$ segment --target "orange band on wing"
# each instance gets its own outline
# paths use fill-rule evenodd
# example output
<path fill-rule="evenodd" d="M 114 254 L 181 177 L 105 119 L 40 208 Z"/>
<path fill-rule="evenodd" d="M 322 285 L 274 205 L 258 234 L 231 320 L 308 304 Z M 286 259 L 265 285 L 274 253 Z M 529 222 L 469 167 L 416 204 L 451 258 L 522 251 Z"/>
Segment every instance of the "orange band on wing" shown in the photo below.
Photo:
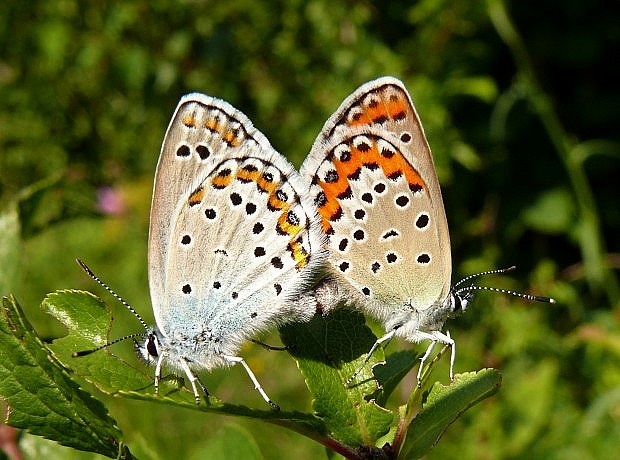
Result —
<path fill-rule="evenodd" d="M 399 176 L 404 175 L 409 185 L 411 191 L 413 191 L 426 188 L 425 184 L 418 172 L 413 167 L 405 158 L 400 151 L 395 152 L 395 154 L 389 158 L 379 153 L 377 147 L 376 143 L 373 143 L 373 151 L 376 151 L 377 161 L 387 178 L 394 180 L 398 178 Z"/>
<path fill-rule="evenodd" d="M 361 150 L 355 147 L 354 142 L 349 142 L 350 157 L 346 162 L 334 157 L 330 162 L 337 174 L 337 180 L 330 182 L 317 178 L 317 183 L 322 189 L 325 196 L 322 204 L 317 207 L 322 220 L 322 226 L 323 232 L 329 234 L 332 230 L 331 222 L 339 220 L 342 215 L 342 208 L 339 202 L 350 197 L 350 181 L 355 179 L 363 167 L 373 168 L 380 167 L 387 179 L 394 180 L 404 176 L 412 192 L 427 188 L 420 175 L 404 156 L 397 149 L 380 152 L 376 139 L 370 138 L 370 145 L 364 144 L 367 148 Z M 394 110 L 399 110 L 404 107 L 395 104 Z"/>
<path fill-rule="evenodd" d="M 293 238 L 304 228 L 302 225 L 296 224 L 291 224 L 288 220 L 288 210 L 284 211 L 278 219 L 278 229 L 281 233 L 285 233 Z"/>
<path fill-rule="evenodd" d="M 296 263 L 297 270 L 307 266 L 310 256 L 300 241 L 293 241 L 306 227 L 300 223 L 291 223 L 291 219 L 289 219 L 289 211 L 292 205 L 287 200 L 288 198 L 280 188 L 281 182 L 274 181 L 274 178 L 255 167 L 247 166 L 237 170 L 234 177 L 231 170 L 226 168 L 218 172 L 211 180 L 213 187 L 222 189 L 230 185 L 234 179 L 247 183 L 251 182 L 255 183 L 259 191 L 268 193 L 267 204 L 269 210 L 280 212 L 276 225 L 276 231 L 281 235 L 287 235 L 290 239 L 288 246 L 291 256 Z M 205 193 L 203 188 L 199 188 L 190 196 L 190 206 L 195 200 L 198 204 L 203 198 Z"/>
<path fill-rule="evenodd" d="M 238 135 L 238 130 L 230 129 L 232 130 L 227 130 L 222 136 L 223 140 L 229 145 L 233 147 L 237 147 L 240 143 Z"/>
<path fill-rule="evenodd" d="M 194 206 L 201 203 L 205 195 L 205 190 L 202 186 L 198 188 L 190 195 L 188 202 L 189 206 Z"/>
<path fill-rule="evenodd" d="M 182 123 L 187 127 L 191 128 L 195 128 L 197 123 L 196 119 L 194 115 L 195 114 L 189 114 L 189 113 L 184 115 L 182 119 Z"/>
<path fill-rule="evenodd" d="M 363 111 L 355 113 L 347 122 L 350 127 L 369 125 L 376 123 L 382 123 L 389 120 L 401 120 L 405 118 L 407 114 L 409 104 L 406 100 L 393 94 L 386 100 L 378 95 L 375 96 L 380 100 L 375 104 L 360 104 L 359 108 Z"/>
<path fill-rule="evenodd" d="M 221 129 L 219 117 L 215 116 L 214 117 L 207 119 L 204 123 L 204 127 L 209 130 L 213 132 L 220 132 Z"/>
<path fill-rule="evenodd" d="M 229 174 L 219 174 L 214 177 L 213 178 L 211 182 L 212 182 L 213 187 L 217 188 L 218 189 L 222 189 L 228 186 L 232 183 L 233 178 L 229 170 Z"/>
<path fill-rule="evenodd" d="M 408 109 L 408 102 L 403 99 L 393 95 L 389 99 L 387 103 L 387 108 L 390 119 L 395 120 L 400 120 L 406 117 Z"/>
<path fill-rule="evenodd" d="M 268 207 L 272 210 L 282 210 L 286 208 L 288 208 L 288 203 L 278 198 L 274 190 L 274 193 L 270 194 L 269 198 L 268 199 Z"/>
<path fill-rule="evenodd" d="M 262 173 L 257 169 L 252 169 L 252 170 L 241 168 L 237 173 L 236 177 L 240 180 L 244 182 L 251 182 L 258 183 L 262 175 Z"/>
<path fill-rule="evenodd" d="M 303 268 L 307 265 L 309 260 L 309 256 L 302 244 L 297 241 L 291 241 L 288 247 L 294 260 L 296 261 L 296 268 L 299 269 Z"/>

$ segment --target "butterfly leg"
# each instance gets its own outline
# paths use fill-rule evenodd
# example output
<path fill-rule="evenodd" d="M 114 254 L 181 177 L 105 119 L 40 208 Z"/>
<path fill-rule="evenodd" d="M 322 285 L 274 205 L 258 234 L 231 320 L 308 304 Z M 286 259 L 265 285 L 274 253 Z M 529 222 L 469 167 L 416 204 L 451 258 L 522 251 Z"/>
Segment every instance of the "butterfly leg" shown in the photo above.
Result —
<path fill-rule="evenodd" d="M 162 365 L 164 357 L 164 353 L 160 353 L 156 364 L 155 373 L 155 377 L 154 384 L 155 394 L 158 395 L 159 387 L 159 383 L 161 379 L 161 373 Z"/>
<path fill-rule="evenodd" d="M 192 372 L 186 360 L 182 358 L 180 360 L 180 364 L 183 370 L 190 381 L 194 393 L 196 404 L 200 405 L 201 400 L 197 388 L 196 382 L 198 382 L 208 396 L 208 393 L 204 386 Z"/>
<path fill-rule="evenodd" d="M 256 377 L 242 357 L 224 355 L 223 357 L 229 362 L 235 364 L 239 363 L 243 366 L 253 383 L 255 388 L 261 395 L 266 402 L 276 410 L 280 410 L 280 407 L 271 400 L 266 393 L 258 381 Z"/>
<path fill-rule="evenodd" d="M 439 331 L 434 331 L 429 333 L 418 331 L 415 337 L 419 340 L 430 340 L 431 342 L 424 355 L 420 359 L 420 364 L 417 375 L 418 386 L 421 382 L 422 373 L 425 364 L 430 356 L 436 344 L 441 343 L 450 347 L 451 349 L 450 372 L 450 379 L 453 380 L 454 376 L 453 372 L 455 357 L 455 343 L 453 339 L 451 339 L 449 332 L 445 335 Z"/>
<path fill-rule="evenodd" d="M 199 376 L 196 376 L 196 380 L 199 385 L 201 388 L 206 397 L 209 397 L 209 393 L 207 388 L 206 387 L 198 377 Z"/>
<path fill-rule="evenodd" d="M 345 383 L 345 386 L 349 386 L 350 384 L 361 371 L 368 362 L 374 353 L 381 344 L 388 342 L 395 336 L 396 329 L 392 329 L 392 330 L 381 337 L 376 341 L 368 353 L 364 361 L 357 369 L 351 377 L 349 377 Z"/>
<path fill-rule="evenodd" d="M 261 346 L 266 349 L 272 351 L 285 351 L 289 349 L 289 348 L 285 346 L 279 347 L 281 346 L 272 346 L 264 343 L 257 340 L 251 339 L 250 341 L 256 344 Z"/>
<path fill-rule="evenodd" d="M 421 382 L 422 372 L 424 368 L 424 365 L 428 359 L 432 352 L 437 342 L 435 338 L 433 336 L 432 338 L 428 338 L 432 341 L 431 342 L 425 353 L 420 359 L 420 363 L 417 375 L 417 380 L 418 386 L 421 386 Z"/>
<path fill-rule="evenodd" d="M 456 345 L 455 340 L 451 339 L 450 332 L 446 330 L 446 335 L 448 339 L 450 339 L 451 343 L 450 348 L 451 348 L 450 369 L 450 380 L 453 381 L 454 379 L 454 365 L 455 361 Z"/>

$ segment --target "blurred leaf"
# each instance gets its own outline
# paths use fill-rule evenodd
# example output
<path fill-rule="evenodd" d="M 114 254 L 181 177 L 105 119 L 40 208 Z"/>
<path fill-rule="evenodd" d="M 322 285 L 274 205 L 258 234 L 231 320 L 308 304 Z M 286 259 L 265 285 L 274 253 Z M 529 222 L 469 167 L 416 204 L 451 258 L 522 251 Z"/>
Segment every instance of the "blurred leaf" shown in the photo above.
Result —
<path fill-rule="evenodd" d="M 226 424 L 218 429 L 214 441 L 194 452 L 190 459 L 207 459 L 217 460 L 236 459 L 259 460 L 264 459 L 254 438 L 248 431 L 236 425 L 230 424 Z"/>
<path fill-rule="evenodd" d="M 81 450 L 96 452 L 112 458 L 133 458 L 120 439 L 122 435 L 102 404 L 80 388 L 71 379 L 66 369 L 62 367 L 38 338 L 14 298 L 4 297 L 0 327 L 0 393 L 10 407 L 6 422 L 13 426 L 25 429 L 34 434 L 55 440 L 61 444 Z"/>
<path fill-rule="evenodd" d="M 617 332 L 611 332 L 602 326 L 595 324 L 585 323 L 575 330 L 574 338 L 579 341 L 583 341 L 584 343 L 598 346 L 606 350 L 620 359 L 620 334 Z"/>
<path fill-rule="evenodd" d="M 578 429 L 579 437 L 582 437 L 591 452 L 595 453 L 596 458 L 615 458 L 618 446 L 617 441 L 620 435 L 620 387 L 616 387 L 594 399 L 584 414 L 581 425 Z"/>
<path fill-rule="evenodd" d="M 485 369 L 478 372 L 473 372 L 455 375 L 455 380 L 452 384 L 445 386 L 438 382 L 434 384 L 424 403 L 423 408 L 409 426 L 406 439 L 401 451 L 400 458 L 418 458 L 422 456 L 434 446 L 448 427 L 464 412 L 472 406 L 496 393 L 501 383 L 501 374 L 493 369 Z"/>
<path fill-rule="evenodd" d="M 574 201 L 570 192 L 564 187 L 550 190 L 540 195 L 522 214 L 522 218 L 524 223 L 535 230 L 545 233 L 557 234 L 568 231 L 575 224 L 575 214 Z"/>
<path fill-rule="evenodd" d="M 465 167 L 471 171 L 475 171 L 480 170 L 482 162 L 479 155 L 474 151 L 472 147 L 466 144 L 462 143 L 456 143 L 453 148 L 452 152 L 451 152 L 455 160 Z"/>
<path fill-rule="evenodd" d="M 19 446 L 19 450 L 22 454 L 24 459 L 66 460 L 99 460 L 103 457 L 91 452 L 81 451 L 61 445 L 54 441 L 23 431 L 20 433 Z M 137 458 L 142 458 L 135 455 L 133 456 Z"/>
<path fill-rule="evenodd" d="M 505 442 L 504 448 L 506 453 L 515 456 L 526 455 L 528 449 L 536 439 L 544 435 L 545 428 L 548 424 L 553 412 L 553 399 L 549 397 L 557 386 L 558 370 L 557 365 L 552 359 L 545 359 L 525 369 L 525 362 L 522 370 L 527 373 L 526 377 L 519 387 L 512 387 L 502 392 L 502 396 L 506 402 L 505 407 L 509 410 L 510 416 L 503 419 L 502 423 L 514 425 L 511 435 Z"/>
<path fill-rule="evenodd" d="M 485 102 L 490 103 L 494 102 L 498 96 L 498 89 L 495 81 L 485 74 L 480 76 L 470 76 L 459 78 L 451 79 L 447 84 L 448 89 L 454 94 L 459 95 L 467 95 L 475 97 Z"/>
<path fill-rule="evenodd" d="M 6 205 L 0 208 L 0 295 L 4 295 L 15 289 L 19 284 L 21 273 L 21 260 L 20 255 L 22 251 L 22 247 L 19 217 L 17 207 L 14 202 L 10 201 Z"/>

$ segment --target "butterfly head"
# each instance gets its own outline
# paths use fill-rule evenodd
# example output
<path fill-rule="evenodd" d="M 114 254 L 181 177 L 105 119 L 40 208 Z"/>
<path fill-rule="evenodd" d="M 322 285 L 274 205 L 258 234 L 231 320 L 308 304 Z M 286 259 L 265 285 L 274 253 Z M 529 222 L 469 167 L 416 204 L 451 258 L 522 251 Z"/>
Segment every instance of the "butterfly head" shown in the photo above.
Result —
<path fill-rule="evenodd" d="M 134 347 L 137 354 L 140 359 L 147 363 L 151 363 L 157 360 L 161 352 L 161 343 L 159 339 L 159 333 L 155 328 L 151 328 L 143 335 L 141 340 L 134 341 Z"/>
<path fill-rule="evenodd" d="M 460 290 L 455 287 L 451 287 L 450 293 L 445 302 L 445 309 L 447 312 L 447 318 L 453 318 L 459 316 L 465 312 L 470 302 L 473 300 L 474 294 L 471 290 Z"/>

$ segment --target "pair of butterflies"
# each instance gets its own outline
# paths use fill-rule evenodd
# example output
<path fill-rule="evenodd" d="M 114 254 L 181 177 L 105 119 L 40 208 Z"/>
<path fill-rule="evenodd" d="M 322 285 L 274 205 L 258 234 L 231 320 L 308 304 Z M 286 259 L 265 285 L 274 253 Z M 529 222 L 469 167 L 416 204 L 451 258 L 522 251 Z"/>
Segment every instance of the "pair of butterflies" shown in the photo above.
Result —
<path fill-rule="evenodd" d="M 238 363 L 243 365 L 263 399 L 275 407 L 244 360 L 237 355 L 242 344 L 261 332 L 287 321 L 309 321 L 320 304 L 324 312 L 344 302 L 380 320 L 388 332 L 375 343 L 368 356 L 382 343 L 397 335 L 411 342 L 432 341 L 419 369 L 418 376 L 435 343 L 448 344 L 452 349 L 450 373 L 452 378 L 455 342 L 440 330 L 448 317 L 466 309 L 473 288 L 451 288 L 451 256 L 448 226 L 431 152 L 418 116 L 403 82 L 389 76 L 365 83 L 346 99 L 325 124 L 299 174 L 253 125 L 248 118 L 223 100 L 196 93 L 184 96 L 177 106 L 165 136 L 155 176 L 148 249 L 149 281 L 156 326 L 148 330 L 138 348 L 142 357 L 155 364 L 155 388 L 157 392 L 163 364 L 186 373 L 199 404 L 199 386 L 207 393 L 194 372 Z"/>

